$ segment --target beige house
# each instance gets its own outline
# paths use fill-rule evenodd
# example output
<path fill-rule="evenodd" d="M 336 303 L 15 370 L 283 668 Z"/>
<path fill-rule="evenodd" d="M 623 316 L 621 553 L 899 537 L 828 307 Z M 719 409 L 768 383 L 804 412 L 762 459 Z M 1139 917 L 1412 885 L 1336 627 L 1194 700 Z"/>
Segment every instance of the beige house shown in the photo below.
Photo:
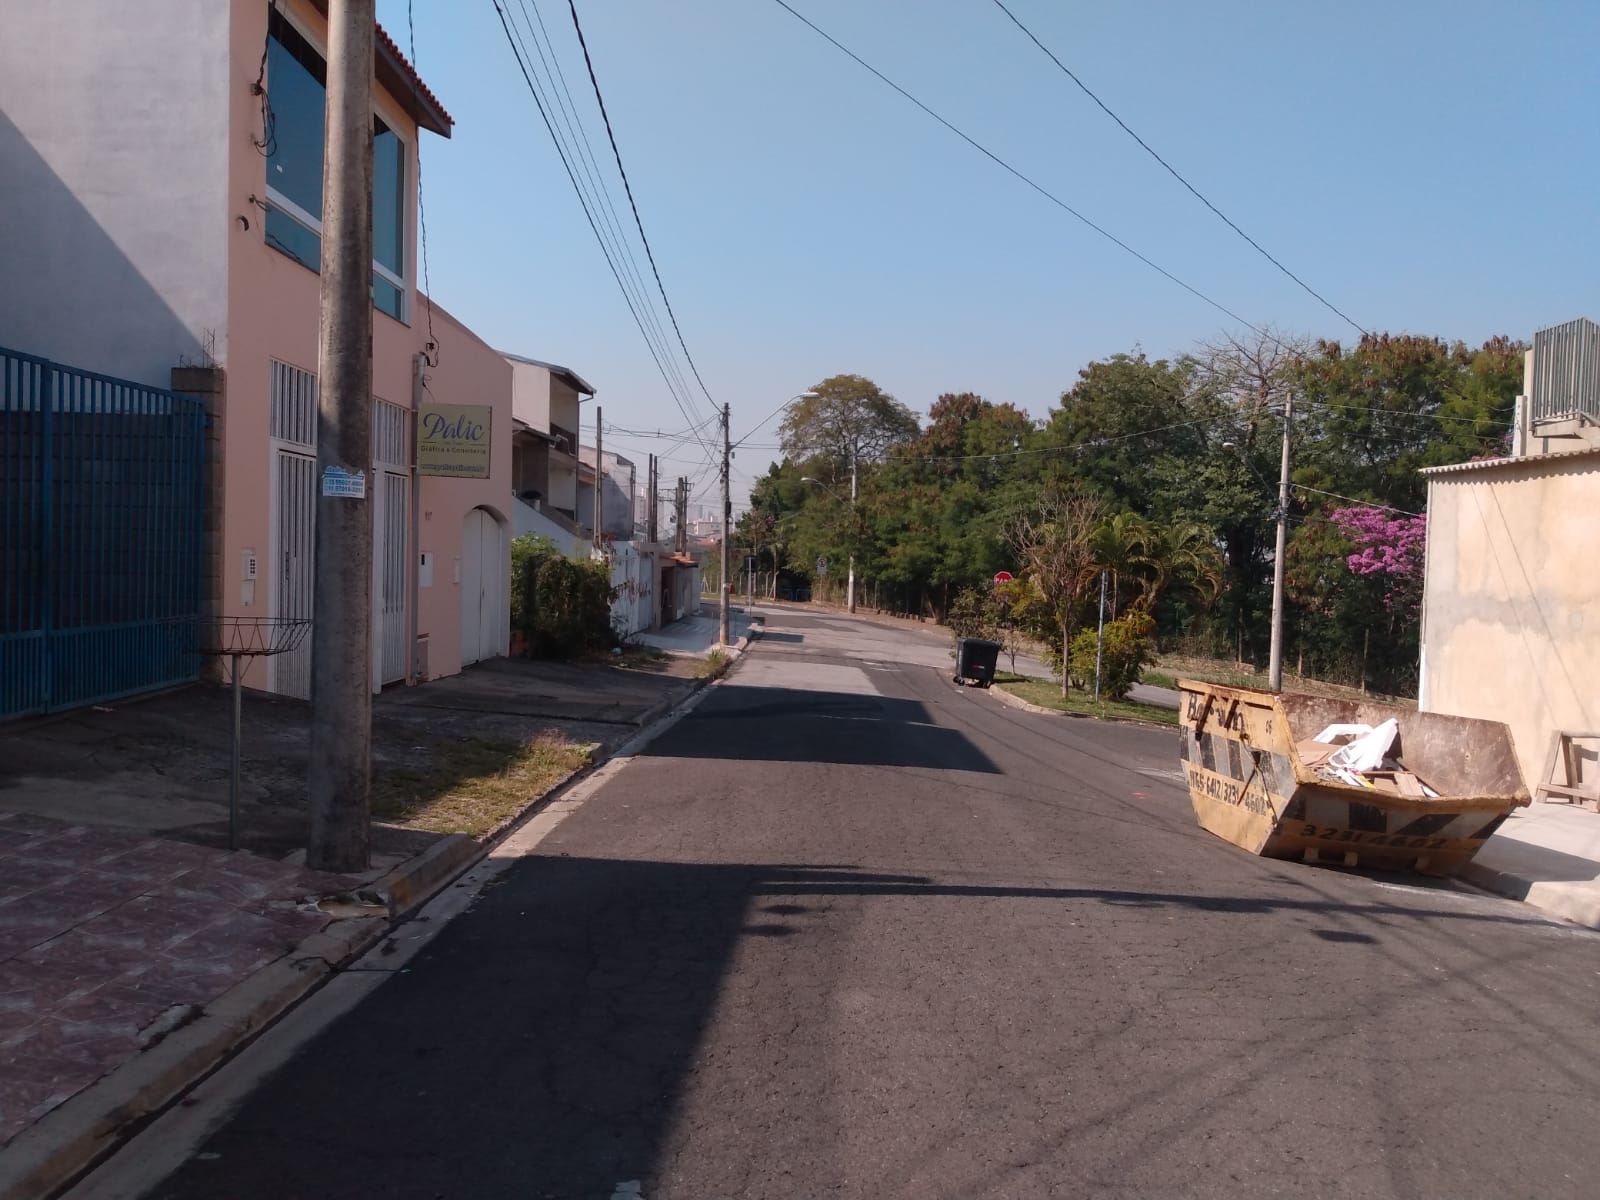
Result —
<path fill-rule="evenodd" d="M 1419 706 L 1425 711 L 1495 719 L 1508 724 L 1529 791 L 1540 782 L 1556 731 L 1600 731 L 1600 572 L 1595 563 L 1600 540 L 1600 326 L 1583 319 L 1538 333 L 1528 357 L 1511 456 L 1426 470 L 1428 526 L 1422 623 Z M 1588 783 L 1600 769 L 1591 753 L 1577 759 Z"/>

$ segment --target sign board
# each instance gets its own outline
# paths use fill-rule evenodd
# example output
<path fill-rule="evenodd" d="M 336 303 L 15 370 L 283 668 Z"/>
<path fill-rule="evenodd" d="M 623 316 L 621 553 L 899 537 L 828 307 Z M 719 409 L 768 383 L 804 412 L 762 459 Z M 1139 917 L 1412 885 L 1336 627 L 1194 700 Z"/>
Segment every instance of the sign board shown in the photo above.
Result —
<path fill-rule="evenodd" d="M 995 573 L 993 577 L 993 583 L 999 583 L 1012 581 L 1015 577 L 1008 571 L 1002 570 Z"/>
<path fill-rule="evenodd" d="M 417 444 L 418 471 L 420 475 L 476 479 L 489 479 L 492 408 L 486 405 L 449 405 L 426 403 L 418 411 Z"/>
<path fill-rule="evenodd" d="M 364 470 L 348 468 L 336 465 L 329 465 L 324 468 L 320 493 L 325 497 L 364 499 L 366 495 L 366 474 Z"/>

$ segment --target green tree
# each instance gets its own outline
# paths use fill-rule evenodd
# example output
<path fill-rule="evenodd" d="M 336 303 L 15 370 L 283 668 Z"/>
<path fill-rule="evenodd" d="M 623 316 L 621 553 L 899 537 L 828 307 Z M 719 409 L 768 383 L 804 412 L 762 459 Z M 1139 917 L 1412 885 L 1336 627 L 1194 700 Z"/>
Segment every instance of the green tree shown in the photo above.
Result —
<path fill-rule="evenodd" d="M 1070 659 L 1073 628 L 1088 585 L 1098 573 L 1090 541 L 1103 516 L 1102 502 L 1082 489 L 1063 487 L 1050 491 L 1036 508 L 1016 514 L 1007 527 L 1007 538 L 1041 598 L 1056 633 L 1062 662 L 1062 695 L 1069 695 L 1071 671 L 1065 668 Z"/>

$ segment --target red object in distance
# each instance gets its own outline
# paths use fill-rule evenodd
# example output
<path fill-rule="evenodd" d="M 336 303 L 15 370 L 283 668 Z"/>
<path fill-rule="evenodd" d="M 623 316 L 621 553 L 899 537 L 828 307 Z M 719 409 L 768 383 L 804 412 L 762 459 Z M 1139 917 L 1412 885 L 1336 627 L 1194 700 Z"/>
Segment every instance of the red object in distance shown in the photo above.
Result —
<path fill-rule="evenodd" d="M 993 577 L 993 583 L 999 583 L 1011 581 L 1015 578 L 1009 571 L 1001 570 L 996 573 Z"/>

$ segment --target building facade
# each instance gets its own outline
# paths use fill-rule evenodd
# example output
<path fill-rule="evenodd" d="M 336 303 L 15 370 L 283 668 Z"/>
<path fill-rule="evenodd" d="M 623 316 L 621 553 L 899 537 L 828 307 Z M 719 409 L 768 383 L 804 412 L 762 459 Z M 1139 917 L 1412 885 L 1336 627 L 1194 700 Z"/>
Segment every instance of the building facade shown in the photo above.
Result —
<path fill-rule="evenodd" d="M 89 0 L 72 5 L 15 5 L 0 50 L 0 257 L 29 286 L 0 289 L 0 344 L 151 386 L 205 390 L 217 436 L 207 612 L 231 618 L 309 618 L 313 578 L 320 231 L 326 10 L 312 0 L 176 0 L 152 6 Z M 364 489 L 373 519 L 373 685 L 447 674 L 506 649 L 511 489 L 511 371 L 505 360 L 417 291 L 416 185 L 419 140 L 450 135 L 451 118 L 381 28 L 374 57 L 373 449 Z M 246 684 L 294 695 L 309 694 L 309 637 L 297 652 L 251 664 Z M 427 409 L 439 417 L 433 433 L 471 426 L 477 437 L 455 466 L 418 463 L 418 420 Z"/>
<path fill-rule="evenodd" d="M 1556 731 L 1600 731 L 1600 572 L 1595 569 L 1596 514 L 1600 512 L 1600 328 L 1584 320 L 1536 336 L 1529 355 L 1513 444 L 1520 454 L 1426 470 L 1428 523 L 1421 642 L 1419 707 L 1428 711 L 1503 720 L 1512 730 L 1518 761 L 1530 791 L 1538 784 Z M 1580 759 L 1587 778 L 1573 782 L 1593 783 L 1596 763 Z"/>

